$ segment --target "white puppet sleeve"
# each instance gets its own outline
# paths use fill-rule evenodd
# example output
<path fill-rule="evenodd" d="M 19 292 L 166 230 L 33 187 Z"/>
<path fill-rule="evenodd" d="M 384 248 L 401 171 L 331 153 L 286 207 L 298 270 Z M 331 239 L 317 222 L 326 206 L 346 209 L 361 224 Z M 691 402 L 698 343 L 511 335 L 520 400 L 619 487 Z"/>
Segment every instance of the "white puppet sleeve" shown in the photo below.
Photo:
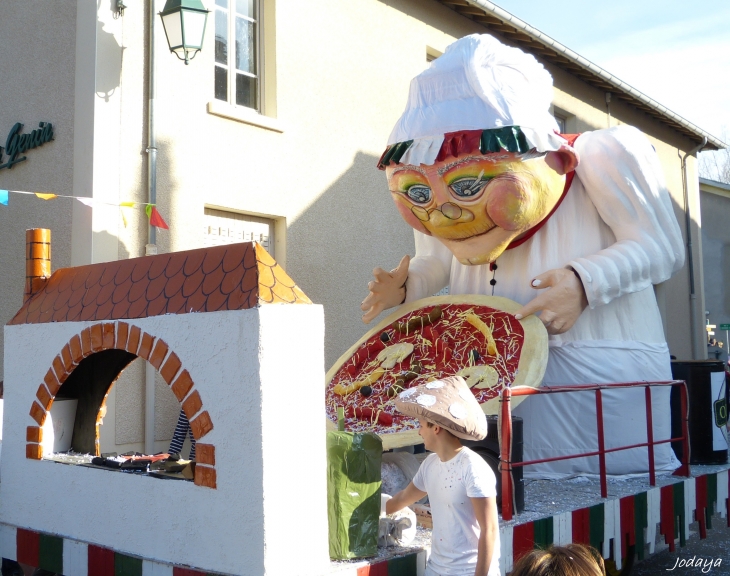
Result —
<path fill-rule="evenodd" d="M 406 302 L 410 302 L 415 300 L 433 295 L 449 284 L 451 264 L 453 257 L 450 251 L 443 244 L 433 237 L 414 230 L 416 256 L 410 261 L 408 279 L 406 285 Z"/>
<path fill-rule="evenodd" d="M 616 238 L 615 243 L 592 255 L 573 260 L 568 264 L 581 276 L 590 308 L 606 304 L 625 294 L 636 292 L 666 280 L 684 264 L 684 249 L 681 233 L 675 216 L 657 155 L 645 136 L 635 128 L 623 126 L 583 134 L 575 143 L 580 160 L 576 173 L 603 221 L 609 226 Z"/>

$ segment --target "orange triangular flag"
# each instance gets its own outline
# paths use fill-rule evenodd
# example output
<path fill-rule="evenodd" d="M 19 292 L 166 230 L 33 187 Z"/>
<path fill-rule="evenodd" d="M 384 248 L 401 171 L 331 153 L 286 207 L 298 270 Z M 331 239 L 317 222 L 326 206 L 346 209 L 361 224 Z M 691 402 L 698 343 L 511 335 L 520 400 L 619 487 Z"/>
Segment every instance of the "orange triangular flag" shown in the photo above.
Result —
<path fill-rule="evenodd" d="M 39 198 L 45 200 L 50 200 L 54 199 L 58 197 L 56 194 L 48 193 L 43 193 L 35 192 L 37 193 L 33 193 Z"/>

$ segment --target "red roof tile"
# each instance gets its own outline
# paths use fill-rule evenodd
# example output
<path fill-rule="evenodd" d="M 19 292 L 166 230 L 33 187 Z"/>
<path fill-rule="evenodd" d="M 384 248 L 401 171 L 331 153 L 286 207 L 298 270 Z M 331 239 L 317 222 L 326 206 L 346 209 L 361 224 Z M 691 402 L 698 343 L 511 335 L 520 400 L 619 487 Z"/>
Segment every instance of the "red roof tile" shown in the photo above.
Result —
<path fill-rule="evenodd" d="M 53 273 L 40 291 L 31 296 L 8 324 L 13 325 L 31 323 L 142 318 L 157 315 L 247 309 L 265 303 L 312 303 L 261 245 L 249 242 L 77 267 L 60 269 Z"/>

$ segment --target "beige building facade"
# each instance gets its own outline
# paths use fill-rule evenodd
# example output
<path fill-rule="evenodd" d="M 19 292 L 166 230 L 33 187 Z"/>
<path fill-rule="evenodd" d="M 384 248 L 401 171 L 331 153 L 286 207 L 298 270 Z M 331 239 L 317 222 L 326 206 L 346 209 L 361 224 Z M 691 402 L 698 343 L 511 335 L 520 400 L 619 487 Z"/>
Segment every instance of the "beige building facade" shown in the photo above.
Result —
<path fill-rule="evenodd" d="M 187 66 L 170 53 L 159 17 L 155 17 L 155 126 L 157 145 L 157 207 L 171 229 L 157 231 L 157 250 L 167 252 L 254 238 L 262 242 L 313 302 L 324 304 L 326 369 L 365 331 L 359 307 L 374 267 L 394 268 L 403 254 L 414 252 L 412 232 L 393 208 L 383 176 L 375 167 L 391 129 L 404 108 L 410 80 L 455 39 L 471 33 L 491 33 L 536 55 L 553 75 L 555 87 L 554 111 L 568 134 L 628 123 L 645 132 L 659 154 L 685 242 L 691 238 L 694 270 L 689 265 L 656 289 L 671 353 L 682 359 L 705 356 L 699 195 L 694 151 L 704 139 L 709 150 L 723 144 L 559 45 L 486 0 L 204 0 L 209 13 L 204 48 Z M 148 241 L 148 221 L 142 208 L 118 208 L 121 202 L 147 203 L 147 141 L 149 1 L 161 12 L 164 0 L 133 1 L 120 11 L 115 0 L 10 0 L 0 5 L 0 141 L 18 121 L 26 134 L 43 122 L 51 122 L 55 139 L 27 152 L 27 159 L 0 171 L 0 189 L 94 198 L 93 208 L 67 197 L 48 201 L 11 192 L 9 206 L 0 206 L 0 318 L 6 323 L 21 306 L 24 277 L 24 229 L 41 226 L 52 230 L 53 268 L 142 256 Z M 166 386 L 134 362 L 113 388 L 102 433 L 102 451 L 166 449 L 180 407 Z M 297 386 L 294 369 L 289 385 Z"/>
<path fill-rule="evenodd" d="M 722 182 L 700 178 L 700 186 L 705 304 L 705 320 L 708 325 L 708 357 L 727 360 L 730 349 L 730 330 L 724 330 L 722 325 L 730 326 L 730 185 Z"/>

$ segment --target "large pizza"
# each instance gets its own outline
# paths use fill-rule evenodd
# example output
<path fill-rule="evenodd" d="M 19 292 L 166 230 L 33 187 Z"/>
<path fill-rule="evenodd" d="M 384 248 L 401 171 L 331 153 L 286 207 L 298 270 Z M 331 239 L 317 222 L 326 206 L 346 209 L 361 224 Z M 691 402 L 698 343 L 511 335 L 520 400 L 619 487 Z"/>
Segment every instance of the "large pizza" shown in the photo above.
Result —
<path fill-rule="evenodd" d="M 329 427 L 334 427 L 339 406 L 344 409 L 346 432 L 373 432 L 381 435 L 385 449 L 419 443 L 418 421 L 396 411 L 393 399 L 403 390 L 432 380 L 455 375 L 462 376 L 487 415 L 498 411 L 498 396 L 503 388 L 520 385 L 536 387 L 541 383 L 547 359 L 547 333 L 539 319 L 533 316 L 518 320 L 512 315 L 522 306 L 506 298 L 474 295 L 430 297 L 404 305 L 373 328 L 341 357 L 326 375 L 326 410 Z M 515 397 L 512 405 L 518 404 L 522 397 Z"/>

